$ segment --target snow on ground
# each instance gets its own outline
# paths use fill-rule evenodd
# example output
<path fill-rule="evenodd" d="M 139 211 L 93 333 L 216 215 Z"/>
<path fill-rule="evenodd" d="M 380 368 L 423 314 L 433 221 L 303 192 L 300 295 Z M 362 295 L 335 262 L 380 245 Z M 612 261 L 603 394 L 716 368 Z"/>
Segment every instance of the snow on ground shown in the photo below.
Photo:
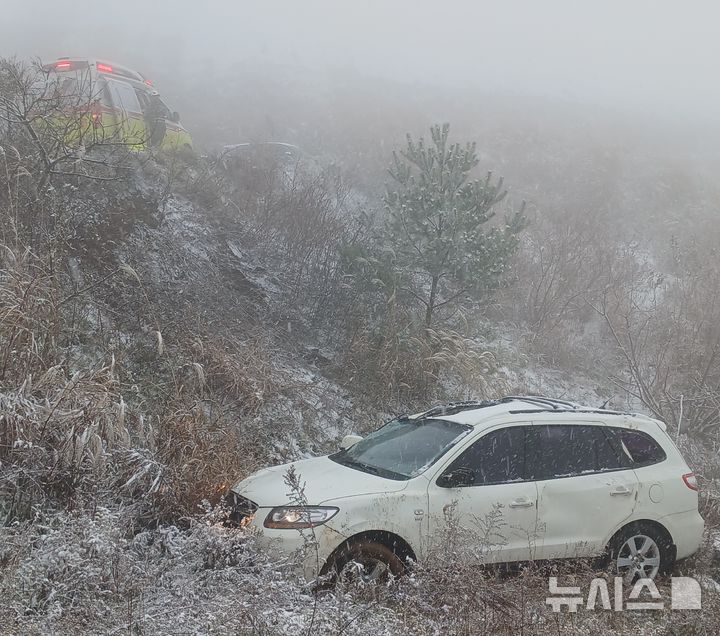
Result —
<path fill-rule="evenodd" d="M 6 565 L 1 585 L 0 628 L 7 636 L 98 634 L 168 634 L 201 636 L 233 634 L 290 635 L 302 634 L 423 635 L 480 633 L 571 634 L 632 633 L 642 635 L 680 633 L 717 633 L 716 614 L 720 598 L 716 580 L 692 568 L 684 573 L 697 576 L 703 585 L 703 612 L 624 612 L 580 610 L 577 614 L 552 614 L 547 605 L 548 573 L 540 570 L 501 576 L 469 568 L 462 563 L 420 567 L 407 578 L 380 589 L 338 587 L 335 591 L 315 594 L 295 575 L 291 561 L 272 561 L 269 555 L 256 551 L 252 538 L 240 530 L 219 525 L 217 511 L 209 511 L 183 530 L 172 525 L 130 534 L 127 527 L 128 510 L 110 510 L 99 506 L 91 516 L 66 512 L 36 520 L 36 524 L 0 528 L 0 556 Z M 581 568 L 550 572 L 566 584 L 579 584 L 586 593 L 593 573 Z M 666 595 L 668 585 L 659 583 Z"/>
<path fill-rule="evenodd" d="M 131 507 L 113 507 L 106 501 L 92 510 L 38 513 L 32 524 L 19 523 L 0 529 L 0 561 L 2 565 L 0 623 L 3 634 L 341 634 L 386 635 L 497 632 L 506 633 L 610 633 L 626 618 L 594 614 L 571 619 L 549 614 L 545 606 L 546 576 L 537 574 L 497 580 L 461 570 L 463 564 L 450 558 L 441 568 L 421 568 L 398 585 L 376 592 L 341 589 L 317 596 L 295 575 L 292 562 L 272 562 L 269 554 L 259 552 L 245 531 L 222 526 L 219 513 L 211 509 L 182 524 L 140 529 L 129 526 L 135 512 Z M 309 353 L 331 361 L 335 352 L 309 348 L 267 319 L 283 290 L 277 274 L 240 242 L 220 236 L 210 228 L 206 212 L 177 193 L 164 200 L 156 225 L 138 223 L 116 248 L 114 256 L 135 269 L 142 284 L 171 308 L 191 302 L 224 328 L 227 339 L 249 337 L 259 324 L 273 343 L 268 355 L 274 391 L 259 396 L 260 408 L 236 422 L 241 431 L 257 441 L 267 462 L 285 462 L 331 451 L 344 434 L 367 432 L 390 417 L 384 405 L 362 406 L 352 390 L 339 385 Z M 545 367 L 523 355 L 521 334 L 509 329 L 494 339 L 478 340 L 479 350 L 492 350 L 498 364 L 483 387 L 463 387 L 456 399 L 480 396 L 490 385 L 499 395 L 515 392 L 550 396 L 600 406 L 611 393 L 602 378 Z M 672 617 L 622 622 L 636 634 L 675 633 L 686 624 L 693 628 L 701 619 Z M 88 320 L 90 330 L 111 327 L 122 345 L 142 337 L 127 324 L 116 324 L 99 306 Z M 74 345 L 70 352 L 70 368 L 91 366 L 101 358 L 89 345 Z M 689 451 L 704 467 L 712 462 L 708 449 L 692 447 Z M 717 603 L 717 578 L 713 573 L 705 584 L 710 603 Z M 86 278 L 85 263 L 73 262 L 71 276 L 77 281 Z M 720 549 L 715 537 L 709 559 Z M 708 633 L 719 633 L 707 624 L 700 625 Z M 150 320 L 140 326 L 147 331 Z"/>
<path fill-rule="evenodd" d="M 375 607 L 369 612 L 367 606 L 350 598 L 316 597 L 288 571 L 288 563 L 273 563 L 254 549 L 253 540 L 242 531 L 225 528 L 208 519 L 196 521 L 188 531 L 171 526 L 130 536 L 126 532 L 125 512 L 98 508 L 92 518 L 62 513 L 32 527 L 3 528 L 2 555 L 17 554 L 16 545 L 22 544 L 22 557 L 13 572 L 0 584 L 4 600 L 0 614 L 4 634 L 160 634 L 280 634 L 309 633 L 312 624 L 315 633 L 338 633 L 341 626 L 347 634 L 403 634 L 402 622 L 387 608 Z"/>

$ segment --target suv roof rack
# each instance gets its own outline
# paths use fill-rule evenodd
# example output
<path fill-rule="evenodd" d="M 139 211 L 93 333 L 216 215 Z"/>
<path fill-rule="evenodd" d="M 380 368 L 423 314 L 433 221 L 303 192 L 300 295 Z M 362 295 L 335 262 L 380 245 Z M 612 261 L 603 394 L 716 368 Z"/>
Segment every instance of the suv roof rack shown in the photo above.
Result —
<path fill-rule="evenodd" d="M 581 406 L 568 401 L 551 398 L 536 396 L 507 396 L 497 399 L 473 400 L 460 401 L 437 405 L 422 413 L 417 417 L 429 417 L 453 415 L 463 411 L 479 409 L 519 401 L 534 404 L 544 410 L 575 410 Z M 406 415 L 402 417 L 410 417 Z"/>
<path fill-rule="evenodd" d="M 551 410 L 576 410 L 580 405 L 568 401 L 538 396 L 510 396 L 502 398 L 501 402 L 520 401 L 537 404 L 544 407 L 550 407 Z"/>
<path fill-rule="evenodd" d="M 434 406 L 428 410 L 417 415 L 417 418 L 435 417 L 452 415 L 469 410 L 473 410 L 515 402 L 523 402 L 532 406 L 525 408 L 519 408 L 509 412 L 513 414 L 548 412 L 564 412 L 633 415 L 629 413 L 599 408 L 593 408 L 569 401 L 541 396 L 507 396 L 497 399 L 473 400 L 454 402 Z M 407 419 L 411 415 L 405 414 L 399 419 Z"/>
<path fill-rule="evenodd" d="M 468 400 L 466 401 L 453 402 L 435 406 L 417 416 L 420 417 L 431 417 L 453 415 L 468 410 L 473 410 L 501 404 L 501 400 Z"/>
<path fill-rule="evenodd" d="M 594 408 L 566 400 L 534 395 L 509 395 L 493 400 L 465 400 L 461 402 L 450 402 L 446 404 L 439 404 L 417 415 L 416 419 L 423 417 L 441 417 L 474 410 L 516 402 L 524 402 L 531 406 L 524 408 L 520 406 L 510 411 L 512 415 L 526 413 L 557 413 L 561 412 L 584 413 L 593 413 L 611 415 L 636 415 L 635 413 L 599 408 Z M 398 419 L 410 419 L 410 414 L 401 415 Z"/>
<path fill-rule="evenodd" d="M 621 415 L 635 417 L 639 415 L 635 413 L 595 408 L 587 408 L 579 407 L 574 409 L 562 409 L 540 408 L 517 409 L 508 411 L 511 414 L 522 414 L 545 413 L 552 412 L 556 413 L 561 412 L 570 412 L 580 414 L 593 414 L 616 415 Z"/>

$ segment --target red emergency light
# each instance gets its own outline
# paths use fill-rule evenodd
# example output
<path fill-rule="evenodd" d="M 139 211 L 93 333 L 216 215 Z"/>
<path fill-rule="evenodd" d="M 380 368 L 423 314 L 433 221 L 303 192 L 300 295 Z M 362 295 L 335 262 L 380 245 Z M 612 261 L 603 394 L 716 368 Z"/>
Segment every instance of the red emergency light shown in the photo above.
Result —
<path fill-rule="evenodd" d="M 99 63 L 96 66 L 98 71 L 108 73 L 113 73 L 113 68 L 110 66 L 105 64 Z"/>
<path fill-rule="evenodd" d="M 68 61 L 63 61 L 55 64 L 55 69 L 70 68 L 72 65 L 72 63 Z"/>
<path fill-rule="evenodd" d="M 147 79 L 145 79 L 144 82 L 146 85 L 151 87 L 153 86 L 153 82 L 151 80 Z"/>

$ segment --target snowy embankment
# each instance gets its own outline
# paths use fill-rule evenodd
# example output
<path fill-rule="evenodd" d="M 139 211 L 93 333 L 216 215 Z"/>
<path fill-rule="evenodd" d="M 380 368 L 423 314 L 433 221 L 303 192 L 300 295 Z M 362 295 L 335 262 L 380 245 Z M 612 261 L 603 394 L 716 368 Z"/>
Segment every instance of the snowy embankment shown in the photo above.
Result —
<path fill-rule="evenodd" d="M 471 568 L 454 554 L 418 566 L 410 576 L 381 590 L 341 587 L 330 593 L 315 596 L 293 572 L 292 563 L 271 561 L 243 530 L 225 527 L 217 501 L 230 484 L 261 466 L 330 451 L 344 433 L 368 431 L 390 416 L 388 406 L 371 401 L 360 386 L 346 386 L 332 372 L 335 352 L 328 349 L 329 336 L 314 339 L 302 315 L 287 316 L 284 273 L 243 237 L 235 222 L 229 224 L 181 193 L 154 200 L 157 192 L 143 183 L 133 219 L 121 194 L 121 225 L 97 218 L 69 265 L 69 277 L 39 299 L 62 298 L 58 312 L 64 326 L 47 323 L 65 336 L 61 346 L 53 345 L 51 366 L 0 388 L 1 415 L 12 448 L 11 463 L 1 464 L 3 513 L 24 512 L 0 530 L 0 632 L 10 634 L 306 634 L 546 633 L 548 629 L 599 634 L 622 627 L 640 633 L 657 633 L 667 620 L 591 614 L 576 618 L 549 613 L 544 601 L 547 591 L 546 572 L 532 570 L 509 578 Z M 519 335 L 508 329 L 501 340 L 477 342 L 478 351 L 496 351 L 496 367 L 478 392 L 545 394 L 599 405 L 606 397 L 599 381 L 567 370 L 547 369 L 524 358 Z M 712 614 L 671 619 L 714 634 Z M 471 385 L 456 389 L 448 381 L 445 393 L 463 400 L 473 396 Z M 37 362 L 37 344 L 27 359 Z M 701 557 L 712 561 L 711 545 Z M 591 576 L 581 568 L 573 575 Z"/>

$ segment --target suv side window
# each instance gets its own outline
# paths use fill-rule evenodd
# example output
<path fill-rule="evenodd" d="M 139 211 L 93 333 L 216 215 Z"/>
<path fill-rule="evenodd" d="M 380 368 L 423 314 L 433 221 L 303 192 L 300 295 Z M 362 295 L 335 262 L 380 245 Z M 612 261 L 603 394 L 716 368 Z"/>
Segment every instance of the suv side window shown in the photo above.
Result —
<path fill-rule="evenodd" d="M 610 431 L 606 427 L 598 426 L 588 426 L 587 428 L 592 429 L 593 433 L 596 437 L 596 443 L 595 448 L 596 452 L 597 468 L 599 472 L 603 472 L 615 470 L 620 470 L 629 468 L 629 463 L 622 450 L 618 446 Z"/>
<path fill-rule="evenodd" d="M 143 113 L 145 113 L 149 106 L 149 97 L 146 92 L 140 89 L 135 88 L 135 92 Z"/>
<path fill-rule="evenodd" d="M 612 432 L 619 441 L 623 451 L 631 461 L 631 464 L 635 467 L 640 467 L 655 464 L 665 460 L 667 456 L 665 452 L 655 440 L 649 435 L 641 431 L 618 428 L 613 428 Z"/>
<path fill-rule="evenodd" d="M 530 474 L 535 481 L 617 470 L 627 468 L 628 461 L 619 454 L 602 427 L 593 425 L 535 425 L 533 429 L 533 452 L 530 459 Z"/>
<path fill-rule="evenodd" d="M 454 461 L 437 480 L 437 484 L 442 487 L 463 487 L 500 484 L 525 480 L 525 436 L 526 426 L 512 426 L 488 433 L 475 442 Z"/>
<path fill-rule="evenodd" d="M 99 98 L 102 105 L 108 108 L 112 108 L 113 104 L 109 86 L 107 82 L 103 79 L 98 79 L 96 86 L 96 96 Z"/>
<path fill-rule="evenodd" d="M 124 82 L 114 81 L 111 80 L 107 82 L 112 100 L 115 107 L 128 112 L 141 113 L 141 107 L 134 89 L 128 84 Z"/>

